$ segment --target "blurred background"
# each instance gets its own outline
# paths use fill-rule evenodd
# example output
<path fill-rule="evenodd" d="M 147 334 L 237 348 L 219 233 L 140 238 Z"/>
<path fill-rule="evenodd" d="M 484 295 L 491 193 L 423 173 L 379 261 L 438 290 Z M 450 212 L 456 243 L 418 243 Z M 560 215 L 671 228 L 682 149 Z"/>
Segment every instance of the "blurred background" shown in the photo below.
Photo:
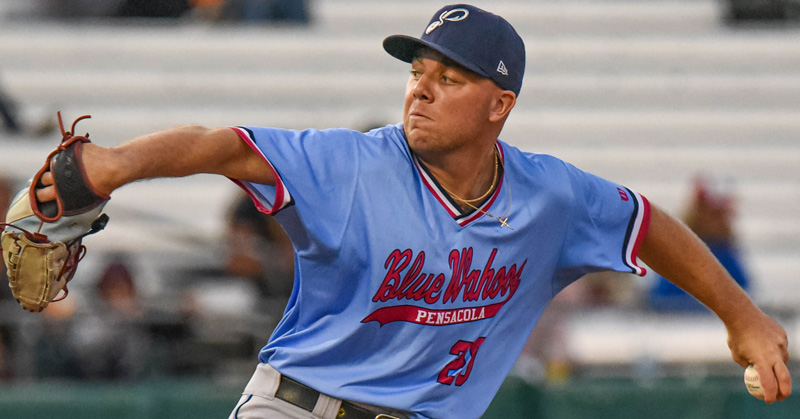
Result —
<path fill-rule="evenodd" d="M 776 318 L 789 333 L 793 375 L 797 385 L 800 329 L 800 51 L 800 3 L 796 0 L 476 0 L 472 3 L 508 18 L 527 43 L 527 79 L 501 139 L 528 151 L 553 154 L 591 172 L 635 189 L 691 226 L 763 309 Z M 105 147 L 174 125 L 260 125 L 293 128 L 347 127 L 362 130 L 400 121 L 407 67 L 381 50 L 382 38 L 395 33 L 419 35 L 441 3 L 417 0 L 0 0 L 0 214 L 60 139 L 55 112 L 61 110 L 66 125 L 82 114 L 92 114 L 75 129 Z M 0 286 L 0 418 L 226 418 L 257 363 L 256 355 L 282 313 L 292 282 L 291 248 L 279 227 L 255 211 L 235 185 L 222 177 L 200 176 L 139 182 L 118 190 L 106 208 L 112 220 L 106 232 L 84 239 L 89 251 L 70 287 L 70 297 L 35 316 L 18 307 L 6 285 Z M 645 278 L 607 273 L 586 278 L 567 289 L 552 303 L 485 418 L 679 418 L 798 417 L 800 396 L 769 407 L 747 395 L 741 368 L 730 360 L 723 324 L 695 301 L 653 274 Z"/>

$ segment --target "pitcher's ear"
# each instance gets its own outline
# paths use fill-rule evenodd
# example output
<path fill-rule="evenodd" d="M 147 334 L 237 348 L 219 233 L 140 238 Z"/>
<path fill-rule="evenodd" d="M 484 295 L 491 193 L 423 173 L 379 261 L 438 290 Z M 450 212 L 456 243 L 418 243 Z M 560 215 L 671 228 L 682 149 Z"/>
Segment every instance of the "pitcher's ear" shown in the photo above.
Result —
<path fill-rule="evenodd" d="M 505 119 L 516 104 L 516 94 L 509 90 L 500 90 L 494 101 L 492 108 L 491 107 L 490 121 L 495 122 L 501 121 Z"/>

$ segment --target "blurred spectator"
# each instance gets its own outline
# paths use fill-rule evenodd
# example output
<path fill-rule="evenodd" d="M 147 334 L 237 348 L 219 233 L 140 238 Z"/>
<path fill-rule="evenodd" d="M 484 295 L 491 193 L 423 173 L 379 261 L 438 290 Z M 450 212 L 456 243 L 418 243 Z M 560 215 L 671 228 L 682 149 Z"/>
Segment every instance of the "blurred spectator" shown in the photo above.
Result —
<path fill-rule="evenodd" d="M 57 128 L 55 117 L 55 112 L 35 118 L 24 118 L 20 116 L 21 112 L 16 101 L 7 94 L 0 84 L 0 118 L 3 130 L 9 134 L 18 135 L 24 134 L 32 136 L 39 137 L 49 134 Z M 2 209 L 5 211 L 6 207 Z"/>
<path fill-rule="evenodd" d="M 11 340 L 11 332 L 9 327 L 4 324 L 0 324 L 0 382 L 7 381 L 13 377 L 12 360 L 12 356 L 11 349 L 12 345 Z"/>
<path fill-rule="evenodd" d="M 310 23 L 308 0 L 161 0 L 157 1 L 147 0 L 40 0 L 40 4 L 35 9 L 38 14 L 59 18 L 80 19 L 115 18 L 157 18 L 178 19 L 190 14 L 199 19 L 213 21 L 271 21 L 302 24 Z"/>
<path fill-rule="evenodd" d="M 310 22 L 308 0 L 221 0 L 217 1 L 211 0 L 193 0 L 196 6 L 205 7 L 209 6 L 213 9 L 221 10 L 218 16 L 223 19 L 228 20 L 252 22 L 261 21 L 265 21 L 282 22 L 300 24 L 306 24 Z"/>
<path fill-rule="evenodd" d="M 710 178 L 696 177 L 691 199 L 684 217 L 684 222 L 692 230 L 706 243 L 712 252 L 742 288 L 749 291 L 750 283 L 739 254 L 733 228 L 733 224 L 735 216 L 735 198 L 732 192 L 721 186 L 719 182 Z M 705 310 L 705 307 L 692 297 L 662 277 L 658 276 L 657 281 L 651 290 L 650 298 L 652 307 L 657 310 Z"/>
<path fill-rule="evenodd" d="M 756 22 L 767 23 L 786 23 L 790 21 L 797 22 L 800 17 L 800 3 L 796 0 L 727 0 L 725 18 L 728 23 L 752 23 Z"/>
<path fill-rule="evenodd" d="M 224 8 L 226 1 L 224 0 L 191 0 L 192 10 L 193 8 L 194 17 L 206 21 L 219 21 L 224 19 Z"/>
<path fill-rule="evenodd" d="M 75 298 L 68 298 L 56 303 L 52 303 L 41 313 L 40 322 L 41 329 L 32 346 L 36 374 L 37 378 L 66 378 L 77 379 L 84 378 L 84 372 L 77 351 L 78 345 L 75 339 L 75 332 L 78 325 L 75 321 L 75 311 L 76 305 Z"/>
<path fill-rule="evenodd" d="M 136 288 L 133 275 L 126 260 L 116 256 L 104 269 L 95 286 L 95 294 L 88 298 L 89 304 L 78 304 L 75 296 L 49 305 L 43 313 L 42 330 L 34 345 L 36 370 L 39 377 L 103 380 L 133 379 L 143 377 L 149 364 L 149 339 L 143 317 L 144 313 Z"/>
<path fill-rule="evenodd" d="M 116 256 L 105 268 L 95 286 L 96 294 L 92 300 L 95 304 L 88 306 L 89 312 L 81 318 L 80 327 L 75 331 L 79 354 L 85 377 L 92 379 L 128 379 L 141 377 L 145 373 L 148 362 L 148 337 L 144 321 L 144 311 L 129 264 L 124 256 Z"/>
<path fill-rule="evenodd" d="M 147 0 L 42 0 L 39 11 L 42 15 L 60 18 L 78 19 L 120 17 L 147 18 L 179 18 L 190 9 L 189 0 L 161 0 L 157 1 Z"/>
<path fill-rule="evenodd" d="M 258 211 L 249 197 L 245 196 L 237 200 L 229 219 L 230 232 L 229 232 L 227 269 L 230 274 L 251 280 L 257 287 L 262 298 L 277 297 L 289 297 L 293 286 L 293 247 L 288 237 L 279 224 L 270 216 Z"/>
<path fill-rule="evenodd" d="M 6 95 L 2 89 L 0 89 L 0 118 L 2 118 L 4 128 L 6 132 L 16 134 L 20 132 L 21 128 L 16 111 L 15 106 L 11 99 Z"/>
<path fill-rule="evenodd" d="M 114 16 L 120 9 L 126 0 L 40 0 L 39 13 L 45 16 L 60 18 L 76 19 L 99 18 Z"/>
<path fill-rule="evenodd" d="M 6 380 L 12 377 L 13 373 L 12 368 L 12 356 L 11 352 L 12 340 L 11 326 L 6 321 L 0 321 L 0 381 Z M 0 220 L 5 221 L 6 212 L 13 197 L 13 182 L 0 173 Z M 15 304 L 8 285 L 8 278 L 3 259 L 0 257 L 0 304 L 7 302 Z"/>
<path fill-rule="evenodd" d="M 189 0 L 161 0 L 157 1 L 147 0 L 125 0 L 115 16 L 122 17 L 151 18 L 179 18 L 191 9 Z"/>
<path fill-rule="evenodd" d="M 12 180 L 0 174 L 0 220 L 5 221 L 6 213 L 13 198 L 14 188 Z M 3 259 L 0 257 L 0 303 L 4 300 L 12 300 L 11 292 L 8 286 L 8 278 Z"/>

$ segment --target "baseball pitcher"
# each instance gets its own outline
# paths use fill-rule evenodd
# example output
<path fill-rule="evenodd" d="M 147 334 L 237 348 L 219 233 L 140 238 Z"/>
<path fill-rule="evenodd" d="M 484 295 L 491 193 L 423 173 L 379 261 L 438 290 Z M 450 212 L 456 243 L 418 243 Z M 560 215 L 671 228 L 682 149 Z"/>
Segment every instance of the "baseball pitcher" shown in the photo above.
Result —
<path fill-rule="evenodd" d="M 257 209 L 274 216 L 291 238 L 295 253 L 295 285 L 282 319 L 260 353 L 256 370 L 230 417 L 234 419 L 299 418 L 357 418 L 457 419 L 480 418 L 508 373 L 547 303 L 562 289 L 587 273 L 604 270 L 644 274 L 640 260 L 702 301 L 721 318 L 727 328 L 733 359 L 743 367 L 753 363 L 761 375 L 767 403 L 786 398 L 791 392 L 786 333 L 755 306 L 693 233 L 633 190 L 585 172 L 557 158 L 522 151 L 498 138 L 521 90 L 526 58 L 523 40 L 505 19 L 468 4 L 448 5 L 436 12 L 419 38 L 394 34 L 383 41 L 385 51 L 410 65 L 402 122 L 363 133 L 347 129 L 299 131 L 249 126 L 211 129 L 197 126 L 176 128 L 135 139 L 112 149 L 86 142 L 76 155 L 85 189 L 94 192 L 95 209 L 118 187 L 139 179 L 209 173 L 228 176 L 248 193 Z M 61 171 L 46 169 L 27 193 L 33 206 L 63 201 Z M 18 228 L 7 226 L 8 240 L 26 236 Z M 86 223 L 76 236 L 96 229 Z M 87 210 L 91 221 L 97 217 L 97 210 Z"/>

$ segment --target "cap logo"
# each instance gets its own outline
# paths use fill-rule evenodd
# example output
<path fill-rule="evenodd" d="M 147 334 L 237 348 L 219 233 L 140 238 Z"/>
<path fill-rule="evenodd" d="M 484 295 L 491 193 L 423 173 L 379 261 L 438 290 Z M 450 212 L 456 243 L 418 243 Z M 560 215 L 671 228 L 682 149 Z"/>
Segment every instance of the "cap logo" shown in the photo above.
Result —
<path fill-rule="evenodd" d="M 509 74 L 507 68 L 502 60 L 498 63 L 497 72 L 498 72 L 505 76 L 509 76 L 507 75 Z"/>
<path fill-rule="evenodd" d="M 427 34 L 429 34 L 447 21 L 455 22 L 463 20 L 467 18 L 469 14 L 469 10 L 462 8 L 458 8 L 447 11 L 444 11 L 439 17 L 438 21 L 432 22 L 427 28 L 425 32 Z"/>

